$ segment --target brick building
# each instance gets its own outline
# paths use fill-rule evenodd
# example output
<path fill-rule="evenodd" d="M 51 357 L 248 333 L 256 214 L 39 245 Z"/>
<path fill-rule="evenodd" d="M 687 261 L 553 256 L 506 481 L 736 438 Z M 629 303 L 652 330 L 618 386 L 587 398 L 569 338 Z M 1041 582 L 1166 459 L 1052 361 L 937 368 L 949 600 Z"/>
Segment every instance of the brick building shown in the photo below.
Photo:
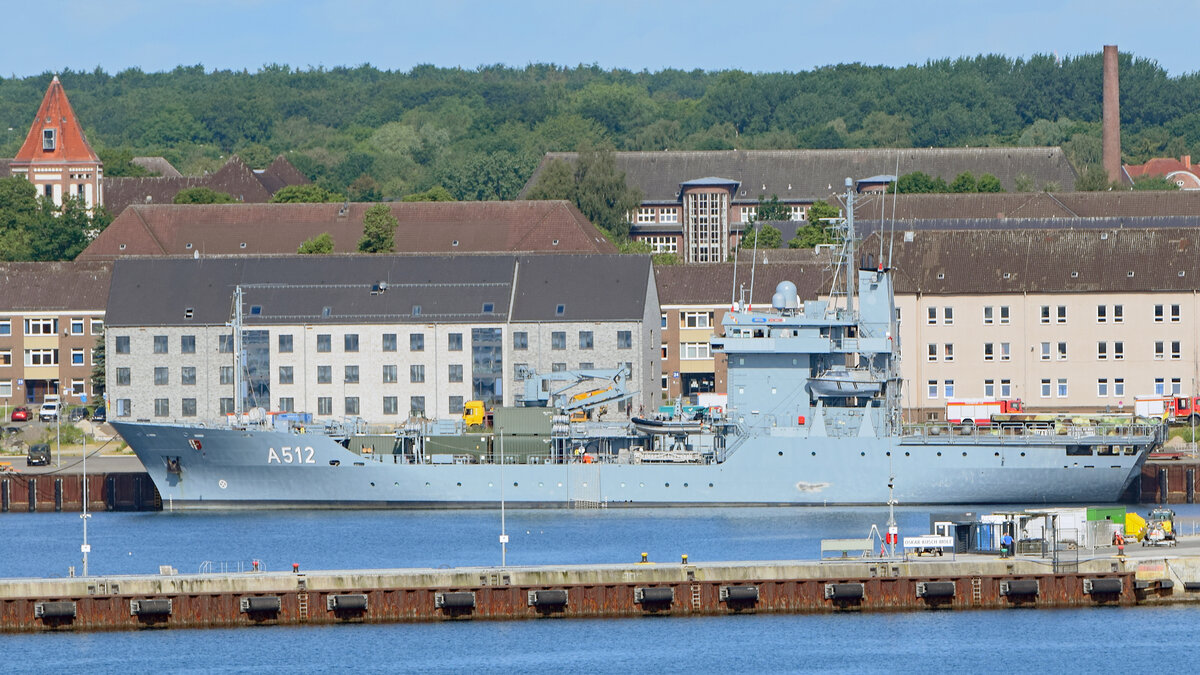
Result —
<path fill-rule="evenodd" d="M 87 141 L 59 79 L 56 75 L 50 83 L 24 142 L 14 158 L 7 162 L 11 175 L 25 178 L 34 184 L 39 194 L 59 206 L 68 198 L 81 199 L 88 209 L 104 203 L 102 163 Z"/>

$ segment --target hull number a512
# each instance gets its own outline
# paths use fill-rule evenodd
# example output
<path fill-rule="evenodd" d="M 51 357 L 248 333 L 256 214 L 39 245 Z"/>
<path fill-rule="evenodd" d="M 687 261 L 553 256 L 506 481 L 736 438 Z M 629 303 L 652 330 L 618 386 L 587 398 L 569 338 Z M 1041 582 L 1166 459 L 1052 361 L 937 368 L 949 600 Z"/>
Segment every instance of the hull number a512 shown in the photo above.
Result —
<path fill-rule="evenodd" d="M 314 449 L 310 446 L 302 447 L 291 447 L 285 446 L 276 451 L 273 447 L 269 448 L 268 459 L 268 463 L 293 464 L 315 464 L 314 455 Z"/>

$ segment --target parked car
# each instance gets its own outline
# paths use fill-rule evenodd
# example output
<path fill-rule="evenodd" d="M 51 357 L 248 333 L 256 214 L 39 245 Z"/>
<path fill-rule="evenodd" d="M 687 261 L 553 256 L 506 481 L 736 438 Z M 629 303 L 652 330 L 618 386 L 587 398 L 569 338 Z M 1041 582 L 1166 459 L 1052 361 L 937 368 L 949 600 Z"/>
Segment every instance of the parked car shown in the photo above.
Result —
<path fill-rule="evenodd" d="M 9 426 L 3 428 L 3 435 L 8 436 L 16 435 L 21 432 L 21 428 L 14 426 Z"/>
<path fill-rule="evenodd" d="M 14 408 L 11 414 L 11 421 L 15 422 L 18 421 L 29 421 L 31 414 L 29 408 L 22 406 Z"/>
<path fill-rule="evenodd" d="M 49 401 L 42 404 L 41 408 L 39 410 L 38 417 L 40 421 L 45 422 L 53 421 L 57 420 L 61 409 L 61 404 L 56 401 Z"/>
<path fill-rule="evenodd" d="M 89 418 L 89 412 L 87 408 L 83 407 L 75 407 L 70 410 L 68 414 L 68 418 L 70 422 L 78 422 Z"/>
<path fill-rule="evenodd" d="M 99 406 L 92 412 L 91 418 L 93 422 L 106 422 L 106 408 L 103 406 Z"/>

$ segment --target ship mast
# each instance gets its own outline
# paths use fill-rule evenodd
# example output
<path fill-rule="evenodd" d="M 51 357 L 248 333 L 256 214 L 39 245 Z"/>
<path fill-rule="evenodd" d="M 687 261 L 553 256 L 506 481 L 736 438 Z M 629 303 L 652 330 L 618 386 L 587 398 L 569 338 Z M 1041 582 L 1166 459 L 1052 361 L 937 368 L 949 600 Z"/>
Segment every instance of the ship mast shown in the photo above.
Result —
<path fill-rule="evenodd" d="M 234 414 L 239 420 L 243 412 L 242 389 L 242 369 L 243 365 L 242 340 L 242 314 L 243 292 L 242 287 L 237 285 L 234 292 L 234 310 L 231 324 L 233 332 L 234 370 Z"/>
<path fill-rule="evenodd" d="M 845 269 L 846 302 L 848 315 L 853 316 L 854 310 L 855 289 L 857 270 L 857 266 L 855 262 L 855 254 L 854 197 L 853 183 L 850 177 L 845 178 L 847 214 L 845 220 L 846 233 L 845 238 L 845 253 L 843 262 Z"/>

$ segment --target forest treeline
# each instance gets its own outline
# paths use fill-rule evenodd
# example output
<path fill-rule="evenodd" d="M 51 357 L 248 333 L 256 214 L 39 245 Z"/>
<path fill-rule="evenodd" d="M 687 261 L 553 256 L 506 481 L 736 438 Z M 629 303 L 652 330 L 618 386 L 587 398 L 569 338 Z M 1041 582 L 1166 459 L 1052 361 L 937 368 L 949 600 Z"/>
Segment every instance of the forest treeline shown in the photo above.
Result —
<path fill-rule="evenodd" d="M 441 186 L 457 199 L 504 199 L 515 197 L 545 151 L 610 146 L 618 150 L 1061 145 L 1081 175 L 1100 162 L 1101 57 L 1099 53 L 1057 60 L 1050 56 L 1015 59 L 994 55 L 935 61 L 900 68 L 844 64 L 789 74 L 668 70 L 645 72 L 538 64 L 520 68 L 492 66 L 471 70 L 420 66 L 403 73 L 368 66 L 306 69 L 271 64 L 254 71 L 207 71 L 201 64 L 154 74 L 131 70 L 58 73 L 91 141 L 105 159 L 107 176 L 139 171 L 126 162 L 131 155 L 163 155 L 187 174 L 217 169 L 232 152 L 259 167 L 281 152 L 324 188 L 360 200 L 395 198 Z M 1155 156 L 1200 155 L 1200 73 L 1171 78 L 1156 62 L 1123 54 L 1120 63 L 1123 159 L 1136 163 Z M 0 156 L 12 156 L 20 145 L 51 76 L 0 79 L 0 129 L 11 127 L 0 146 Z"/>

